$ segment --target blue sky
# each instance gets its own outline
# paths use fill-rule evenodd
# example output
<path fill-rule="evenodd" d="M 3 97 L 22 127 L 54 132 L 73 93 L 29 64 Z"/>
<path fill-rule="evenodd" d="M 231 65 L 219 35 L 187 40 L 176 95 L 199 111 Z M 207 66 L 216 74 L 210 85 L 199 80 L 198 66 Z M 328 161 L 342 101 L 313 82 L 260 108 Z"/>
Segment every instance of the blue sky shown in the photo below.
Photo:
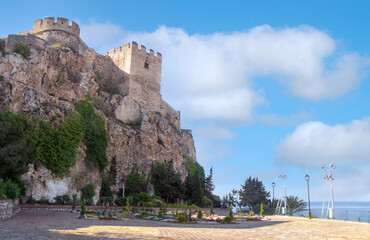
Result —
<path fill-rule="evenodd" d="M 369 3 L 365 1 L 174 1 L 143 1 L 128 1 L 65 1 L 15 1 L 3 3 L 0 12 L 0 37 L 30 29 L 34 20 L 50 16 L 68 18 L 80 23 L 82 40 L 101 54 L 111 49 L 133 40 L 163 54 L 162 79 L 162 97 L 182 113 L 182 128 L 193 128 L 198 160 L 208 172 L 210 165 L 214 167 L 215 193 L 222 196 L 234 188 L 239 188 L 248 176 L 259 177 L 270 192 L 272 181 L 276 182 L 275 196 L 281 196 L 282 184 L 277 175 L 287 173 L 287 193 L 306 199 L 306 183 L 303 176 L 311 174 L 312 200 L 323 201 L 324 185 L 322 163 L 336 163 L 334 192 L 336 200 L 347 201 L 370 201 L 370 97 L 369 68 L 370 60 Z"/>

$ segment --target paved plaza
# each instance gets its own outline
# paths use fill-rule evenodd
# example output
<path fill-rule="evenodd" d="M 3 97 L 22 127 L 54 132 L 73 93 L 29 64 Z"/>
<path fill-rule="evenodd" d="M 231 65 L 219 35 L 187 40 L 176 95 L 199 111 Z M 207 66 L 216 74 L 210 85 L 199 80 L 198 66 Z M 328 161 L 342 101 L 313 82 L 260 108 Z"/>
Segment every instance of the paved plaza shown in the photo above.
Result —
<path fill-rule="evenodd" d="M 340 221 L 310 220 L 301 218 L 279 217 L 271 217 L 271 221 L 260 221 L 256 222 L 246 221 L 240 221 L 236 224 L 227 225 L 187 224 L 177 224 L 135 219 L 131 221 L 79 220 L 76 213 L 71 213 L 63 211 L 57 211 L 35 210 L 22 210 L 10 219 L 0 221 L 0 239 L 94 239 L 209 239 L 301 239 L 346 239 L 350 240 L 355 239 L 370 239 L 370 224 L 366 223 L 356 223 Z"/>

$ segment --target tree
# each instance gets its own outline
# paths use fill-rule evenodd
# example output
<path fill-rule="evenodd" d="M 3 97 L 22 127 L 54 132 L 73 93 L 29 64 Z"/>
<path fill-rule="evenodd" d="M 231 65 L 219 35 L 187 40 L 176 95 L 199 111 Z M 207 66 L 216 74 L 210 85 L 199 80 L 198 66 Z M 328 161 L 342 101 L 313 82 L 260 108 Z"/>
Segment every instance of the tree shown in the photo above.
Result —
<path fill-rule="evenodd" d="M 91 183 L 90 183 L 81 188 L 81 200 L 85 200 L 87 205 L 92 205 L 93 203 L 93 198 L 95 195 L 95 185 Z"/>
<path fill-rule="evenodd" d="M 192 190 L 190 194 L 191 198 L 196 205 L 201 206 L 202 204 L 203 195 L 203 191 L 200 173 L 198 169 L 196 169 L 193 175 L 190 177 L 189 182 L 189 189 L 191 189 Z"/>
<path fill-rule="evenodd" d="M 184 198 L 185 188 L 181 180 L 181 175 L 175 171 L 173 165 L 172 159 L 171 161 L 162 163 L 156 162 L 153 167 L 151 173 L 151 182 L 154 188 L 155 194 L 163 198 L 167 203 L 169 202 L 173 203 L 176 198 Z"/>
<path fill-rule="evenodd" d="M 215 185 L 213 183 L 213 166 L 212 168 L 211 166 L 209 175 L 205 178 L 205 182 L 204 195 L 212 199 L 213 195 L 213 192 L 215 188 Z"/>
<path fill-rule="evenodd" d="M 300 199 L 296 196 L 288 196 L 286 199 L 287 204 L 288 208 L 288 213 L 291 217 L 292 216 L 296 213 L 304 210 L 306 206 L 306 204 L 303 199 Z"/>
<path fill-rule="evenodd" d="M 259 181 L 258 178 L 253 178 L 253 180 L 251 177 L 247 178 L 244 185 L 241 185 L 241 189 L 239 190 L 240 200 L 239 204 L 245 207 L 249 207 L 250 210 L 252 210 L 254 206 L 258 204 L 263 203 L 267 204 L 270 193 L 266 191 L 263 185 L 262 181 Z"/>
<path fill-rule="evenodd" d="M 203 167 L 195 161 L 189 158 L 187 159 L 186 159 L 184 163 L 188 174 L 185 182 L 186 188 L 186 198 L 192 202 L 200 206 L 202 206 L 203 202 L 204 191 L 205 175 Z"/>
<path fill-rule="evenodd" d="M 27 172 L 29 163 L 33 163 L 37 156 L 37 135 L 34 127 L 29 120 L 28 120 L 23 116 L 15 114 L 9 111 L 0 111 L 0 177 L 4 179 L 7 178 L 16 178 Z"/>
<path fill-rule="evenodd" d="M 113 156 L 111 162 L 110 168 L 108 176 L 108 178 L 107 182 L 109 187 L 112 186 L 116 185 L 117 174 L 116 157 L 117 156 Z"/>
<path fill-rule="evenodd" d="M 146 180 L 143 174 L 140 173 L 138 167 L 136 166 L 134 166 L 130 173 L 127 177 L 125 181 L 125 196 L 129 196 L 131 194 L 135 193 L 146 192 L 147 185 L 146 184 Z"/>
<path fill-rule="evenodd" d="M 221 203 L 221 207 L 224 208 L 229 208 L 231 204 L 232 205 L 235 205 L 236 201 L 236 195 L 238 192 L 237 190 L 233 189 L 231 192 L 226 195 L 224 195 L 222 200 Z"/>

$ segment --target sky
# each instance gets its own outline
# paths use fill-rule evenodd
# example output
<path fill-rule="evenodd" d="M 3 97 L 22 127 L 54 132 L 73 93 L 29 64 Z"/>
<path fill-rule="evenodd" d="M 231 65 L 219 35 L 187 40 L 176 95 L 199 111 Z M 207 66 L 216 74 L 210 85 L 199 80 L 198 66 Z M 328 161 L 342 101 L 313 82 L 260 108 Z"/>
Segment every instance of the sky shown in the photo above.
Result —
<path fill-rule="evenodd" d="M 284 184 L 279 175 L 286 174 L 287 195 L 293 195 L 307 200 L 307 186 L 305 175 L 310 174 L 310 192 L 312 201 L 323 201 L 325 197 L 325 172 L 320 166 L 334 163 L 334 195 L 336 201 L 370 201 L 370 75 L 370 32 L 368 28 L 370 3 L 366 1 L 315 1 L 285 0 L 279 1 L 159 1 L 62 1 L 6 1 L 0 10 L 0 37 L 24 31 L 32 28 L 33 21 L 46 17 L 65 17 L 78 23 L 81 28 L 81 38 L 92 48 L 101 54 L 128 42 L 135 41 L 163 54 L 161 94 L 164 100 L 181 112 L 181 126 L 185 129 L 192 129 L 197 153 L 197 160 L 208 172 L 212 165 L 214 172 L 215 193 L 222 197 L 233 189 L 238 189 L 250 175 L 262 181 L 267 191 L 272 192 L 271 183 L 275 182 L 275 198 L 281 198 Z"/>

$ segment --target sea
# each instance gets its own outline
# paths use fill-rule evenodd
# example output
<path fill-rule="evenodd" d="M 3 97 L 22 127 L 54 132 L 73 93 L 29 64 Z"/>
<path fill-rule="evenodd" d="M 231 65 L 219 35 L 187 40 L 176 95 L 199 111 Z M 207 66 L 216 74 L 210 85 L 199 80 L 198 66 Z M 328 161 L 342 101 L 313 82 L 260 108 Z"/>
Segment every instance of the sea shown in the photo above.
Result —
<path fill-rule="evenodd" d="M 335 220 L 355 221 L 360 222 L 365 222 L 370 223 L 370 202 L 334 202 L 335 209 L 334 214 Z M 323 215 L 322 217 L 322 212 L 323 202 L 311 202 L 311 215 L 313 214 L 320 218 L 327 219 L 327 204 L 326 202 Z M 302 211 L 294 215 L 297 216 L 304 216 L 304 217 L 308 215 L 308 202 L 307 205 L 307 210 Z"/>

